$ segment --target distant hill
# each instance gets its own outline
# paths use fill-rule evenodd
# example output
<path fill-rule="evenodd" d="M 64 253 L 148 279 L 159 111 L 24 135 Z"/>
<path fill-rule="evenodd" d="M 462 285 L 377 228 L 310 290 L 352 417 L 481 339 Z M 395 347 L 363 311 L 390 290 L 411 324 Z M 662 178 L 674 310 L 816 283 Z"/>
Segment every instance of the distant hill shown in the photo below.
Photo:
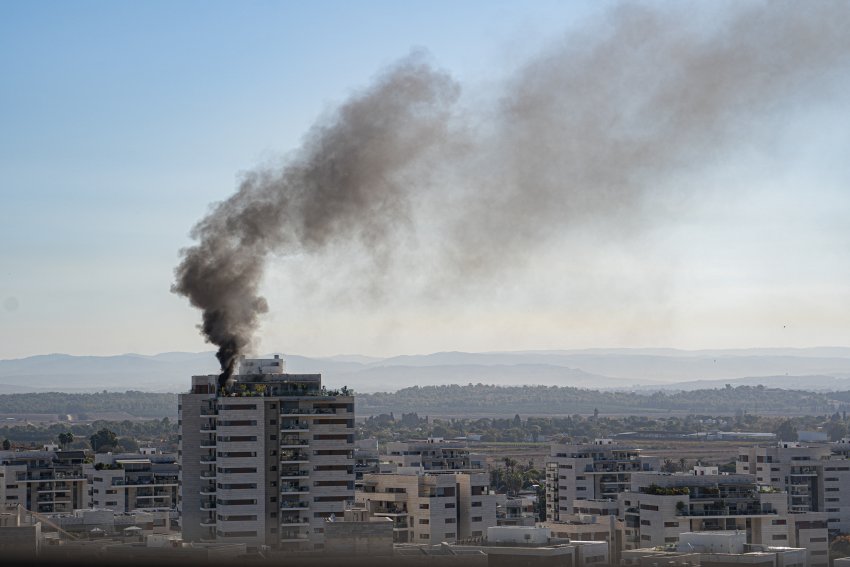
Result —
<path fill-rule="evenodd" d="M 803 349 L 753 349 L 688 351 L 672 349 L 601 349 L 474 353 L 450 352 L 377 358 L 353 354 L 321 358 L 286 355 L 287 369 L 295 373 L 321 373 L 329 386 L 347 385 L 360 392 L 392 391 L 415 385 L 483 383 L 501 385 L 554 385 L 568 387 L 628 390 L 680 389 L 685 390 L 720 387 L 727 384 L 822 390 L 850 390 L 850 347 L 819 347 Z M 77 392 L 138 390 L 160 392 L 178 392 L 187 390 L 191 375 L 218 373 L 218 365 L 212 353 L 169 352 L 156 355 L 77 356 L 54 354 L 0 361 L 0 393 L 48 391 Z"/>

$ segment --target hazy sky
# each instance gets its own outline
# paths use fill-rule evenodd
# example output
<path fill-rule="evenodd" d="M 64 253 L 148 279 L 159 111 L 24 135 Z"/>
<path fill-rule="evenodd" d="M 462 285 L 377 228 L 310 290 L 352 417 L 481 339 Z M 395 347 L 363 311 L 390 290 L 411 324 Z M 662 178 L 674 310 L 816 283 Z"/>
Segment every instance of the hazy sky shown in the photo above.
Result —
<path fill-rule="evenodd" d="M 191 244 L 189 230 L 216 203 L 235 190 L 240 173 L 294 151 L 311 124 L 413 48 L 425 48 L 433 65 L 449 72 L 464 87 L 463 104 L 473 105 L 536 53 L 583 30 L 613 4 L 596 2 L 488 2 L 0 2 L 0 321 L 0 359 L 55 352 L 96 355 L 209 349 L 196 329 L 200 313 L 169 291 L 180 248 Z M 364 299 L 346 280 L 363 265 L 342 254 L 272 258 L 263 289 L 271 307 L 258 333 L 260 350 L 316 355 L 356 353 L 380 355 L 448 350 L 514 350 L 621 346 L 722 347 L 850 345 L 850 103 L 846 73 L 759 118 L 755 135 L 744 135 L 657 182 L 647 198 L 633 208 L 564 232 L 505 260 L 503 269 L 482 280 L 448 282 L 438 289 L 416 283 L 430 267 L 402 256 L 402 275 L 390 294 Z M 723 26 L 724 10 L 741 3 L 711 3 L 678 10 L 710 25 Z"/>

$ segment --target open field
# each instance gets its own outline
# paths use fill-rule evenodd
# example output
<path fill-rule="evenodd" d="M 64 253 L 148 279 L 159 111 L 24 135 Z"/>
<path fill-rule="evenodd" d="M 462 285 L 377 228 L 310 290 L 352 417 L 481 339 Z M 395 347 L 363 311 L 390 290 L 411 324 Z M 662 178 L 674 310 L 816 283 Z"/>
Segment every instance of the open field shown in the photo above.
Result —
<path fill-rule="evenodd" d="M 739 447 L 755 445 L 754 441 L 653 440 L 624 440 L 621 444 L 638 448 L 648 455 L 658 455 L 676 462 L 683 457 L 692 465 L 698 461 L 704 464 L 721 465 L 735 460 Z M 533 462 L 535 468 L 541 468 L 549 454 L 550 443 L 475 443 L 470 445 L 470 449 L 475 453 L 487 455 L 487 464 L 494 467 L 502 466 L 504 457 L 509 457 L 523 464 Z"/>

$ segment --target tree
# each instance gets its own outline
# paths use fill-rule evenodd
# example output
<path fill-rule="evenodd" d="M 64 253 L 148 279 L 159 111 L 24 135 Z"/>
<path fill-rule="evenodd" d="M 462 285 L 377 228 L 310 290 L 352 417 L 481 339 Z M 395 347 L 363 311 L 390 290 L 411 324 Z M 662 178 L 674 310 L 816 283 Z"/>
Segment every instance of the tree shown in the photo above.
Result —
<path fill-rule="evenodd" d="M 118 447 L 123 451 L 128 452 L 139 452 L 139 444 L 134 439 L 127 437 L 121 437 L 117 442 Z"/>
<path fill-rule="evenodd" d="M 683 472 L 687 472 L 688 466 L 688 460 L 684 457 L 683 457 L 679 459 L 679 466 L 681 471 Z"/>
<path fill-rule="evenodd" d="M 790 420 L 784 420 L 779 426 L 776 430 L 775 433 L 777 437 L 780 441 L 797 441 L 797 430 L 792 421 Z"/>
<path fill-rule="evenodd" d="M 9 439 L 4 439 L 4 440 L 2 444 L 3 450 L 11 450 L 11 443 Z"/>
<path fill-rule="evenodd" d="M 69 432 L 63 432 L 58 435 L 58 440 L 61 448 L 66 449 L 74 441 L 74 437 L 73 433 Z"/>
<path fill-rule="evenodd" d="M 106 452 L 117 445 L 118 440 L 115 433 L 105 428 L 101 428 L 98 432 L 90 436 L 90 441 L 93 451 L 98 452 Z"/>

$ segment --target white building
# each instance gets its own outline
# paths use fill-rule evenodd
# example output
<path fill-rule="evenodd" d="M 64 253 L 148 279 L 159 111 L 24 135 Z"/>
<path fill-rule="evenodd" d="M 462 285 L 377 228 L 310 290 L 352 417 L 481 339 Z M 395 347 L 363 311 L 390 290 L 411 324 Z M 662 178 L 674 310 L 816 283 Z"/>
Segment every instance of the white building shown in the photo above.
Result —
<path fill-rule="evenodd" d="M 180 395 L 179 416 L 181 461 L 180 480 L 180 508 L 184 539 L 243 543 L 253 548 L 265 545 L 278 549 L 311 550 L 322 548 L 325 519 L 332 517 L 343 517 L 346 504 L 354 501 L 354 398 L 348 391 L 328 391 L 321 385 L 321 375 L 285 374 L 283 360 L 276 356 L 272 359 L 242 359 L 234 385 L 227 394 L 217 391 L 217 376 L 194 376 L 190 393 Z"/>
<path fill-rule="evenodd" d="M 87 482 L 83 470 L 85 455 L 83 451 L 0 451 L 0 511 L 20 505 L 25 509 L 44 514 L 72 512 L 75 508 L 89 508 L 89 498 Z"/>
<path fill-rule="evenodd" d="M 620 445 L 609 439 L 598 439 L 591 443 L 566 444 L 552 443 L 551 452 L 546 464 L 547 521 L 559 521 L 572 515 L 574 505 L 577 501 L 590 500 L 616 500 L 619 493 L 628 489 L 632 473 L 659 470 L 661 461 L 659 457 L 641 455 L 640 450 Z"/>
<path fill-rule="evenodd" d="M 90 483 L 91 504 L 93 508 L 108 509 L 120 512 L 129 512 L 137 510 L 158 510 L 174 511 L 176 520 L 178 480 L 178 466 L 175 454 L 158 454 L 149 452 L 148 454 L 95 454 L 95 463 L 86 466 L 86 474 Z"/>

